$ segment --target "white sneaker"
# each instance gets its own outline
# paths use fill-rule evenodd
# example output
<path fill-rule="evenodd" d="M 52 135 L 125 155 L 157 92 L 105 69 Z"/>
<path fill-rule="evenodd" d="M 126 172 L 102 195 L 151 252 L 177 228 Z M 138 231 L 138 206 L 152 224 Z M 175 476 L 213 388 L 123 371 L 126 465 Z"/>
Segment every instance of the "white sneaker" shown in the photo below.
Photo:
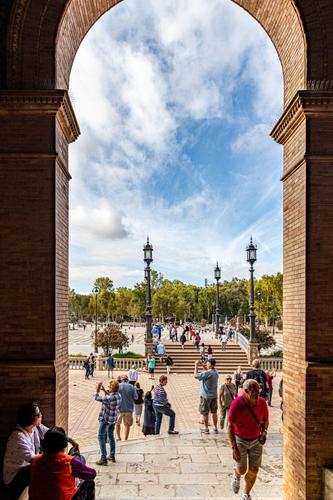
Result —
<path fill-rule="evenodd" d="M 242 500 L 251 500 L 251 496 L 248 494 L 244 494 L 242 498 Z"/>
<path fill-rule="evenodd" d="M 233 474 L 232 478 L 232 482 L 231 483 L 233 492 L 236 494 L 239 492 L 240 486 L 240 478 L 235 475 L 237 474 Z"/>

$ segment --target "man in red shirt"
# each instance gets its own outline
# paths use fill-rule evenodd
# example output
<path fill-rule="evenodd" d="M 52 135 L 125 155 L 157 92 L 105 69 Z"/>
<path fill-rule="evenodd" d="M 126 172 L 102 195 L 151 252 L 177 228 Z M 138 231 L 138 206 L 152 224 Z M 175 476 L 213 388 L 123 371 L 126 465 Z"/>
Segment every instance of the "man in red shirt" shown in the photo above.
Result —
<path fill-rule="evenodd" d="M 245 474 L 245 484 L 243 500 L 251 500 L 250 493 L 255 482 L 259 468 L 261 464 L 263 445 L 265 441 L 269 422 L 267 405 L 265 400 L 259 396 L 260 391 L 260 387 L 257 381 L 253 379 L 248 379 L 243 383 L 244 395 L 237 397 L 232 403 L 230 407 L 228 433 L 233 452 L 233 457 L 235 462 L 234 473 L 232 480 L 232 485 L 233 491 L 237 494 L 240 488 L 240 477 Z"/>

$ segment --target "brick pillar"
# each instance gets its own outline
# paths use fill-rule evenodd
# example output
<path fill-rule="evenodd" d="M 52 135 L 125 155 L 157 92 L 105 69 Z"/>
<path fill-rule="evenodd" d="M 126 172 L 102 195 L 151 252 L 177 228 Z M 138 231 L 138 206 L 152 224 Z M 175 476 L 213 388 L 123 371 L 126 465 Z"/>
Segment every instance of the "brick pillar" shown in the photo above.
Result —
<path fill-rule="evenodd" d="M 1 324 L 0 347 L 0 371 L 1 387 L 0 410 L 0 442 L 1 452 L 9 431 L 14 427 L 17 407 L 23 402 L 33 399 L 39 402 L 47 424 L 57 423 L 67 428 L 68 410 L 68 388 L 67 349 L 68 333 L 67 308 L 68 274 L 68 182 L 70 178 L 68 171 L 68 143 L 76 139 L 79 131 L 67 93 L 63 91 L 0 91 L 0 257 L 0 317 Z"/>
<path fill-rule="evenodd" d="M 333 93 L 321 91 L 299 91 L 272 132 L 272 136 L 284 146 L 284 232 L 284 449 L 284 500 L 292 500 L 296 498 L 316 500 L 322 499 L 322 467 L 333 460 L 333 259 Z"/>

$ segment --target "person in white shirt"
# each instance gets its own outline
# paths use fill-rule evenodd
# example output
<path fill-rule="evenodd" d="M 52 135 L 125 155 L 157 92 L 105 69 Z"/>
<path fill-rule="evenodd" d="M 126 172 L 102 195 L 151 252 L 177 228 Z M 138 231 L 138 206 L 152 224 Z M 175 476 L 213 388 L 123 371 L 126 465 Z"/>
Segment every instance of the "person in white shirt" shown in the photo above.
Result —
<path fill-rule="evenodd" d="M 131 385 L 135 386 L 136 383 L 138 379 L 138 372 L 135 365 L 133 364 L 131 368 L 128 372 L 128 380 Z"/>
<path fill-rule="evenodd" d="M 8 494 L 11 499 L 18 499 L 25 488 L 29 485 L 30 477 L 31 462 L 34 457 L 40 453 L 41 445 L 41 441 L 49 428 L 41 423 L 42 418 L 42 414 L 36 402 L 30 402 L 20 407 L 17 416 L 17 424 L 16 428 L 11 434 L 8 439 L 3 464 L 3 477 L 6 489 Z"/>

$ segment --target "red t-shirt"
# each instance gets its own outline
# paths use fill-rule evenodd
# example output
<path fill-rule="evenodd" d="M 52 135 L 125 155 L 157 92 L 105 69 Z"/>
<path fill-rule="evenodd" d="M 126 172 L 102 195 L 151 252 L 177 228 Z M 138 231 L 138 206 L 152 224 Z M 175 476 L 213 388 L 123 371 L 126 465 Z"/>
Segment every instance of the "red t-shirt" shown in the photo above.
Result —
<path fill-rule="evenodd" d="M 251 412 L 246 406 L 250 406 L 249 402 L 245 396 L 240 396 L 235 398 L 230 407 L 229 416 L 229 422 L 234 424 L 235 434 L 241 438 L 246 439 L 256 439 L 260 434 L 260 426 Z M 263 398 L 259 397 L 256 406 L 251 408 L 260 423 L 268 420 L 268 410 L 266 402 Z"/>

